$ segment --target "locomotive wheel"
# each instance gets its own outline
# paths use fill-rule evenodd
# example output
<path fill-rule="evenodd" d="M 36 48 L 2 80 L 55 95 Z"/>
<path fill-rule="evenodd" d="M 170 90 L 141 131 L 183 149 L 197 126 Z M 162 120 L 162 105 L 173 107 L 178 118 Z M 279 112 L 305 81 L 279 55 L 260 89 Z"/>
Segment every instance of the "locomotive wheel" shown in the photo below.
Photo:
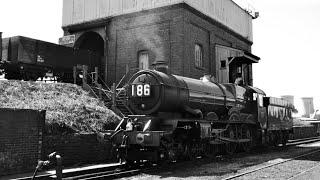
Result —
<path fill-rule="evenodd" d="M 278 142 L 276 133 L 274 132 L 270 132 L 269 135 L 269 144 L 272 146 L 277 146 Z"/>
<path fill-rule="evenodd" d="M 286 146 L 286 145 L 288 141 L 289 136 L 287 132 L 283 132 L 285 133 L 281 133 L 283 134 L 282 139 L 282 145 L 285 146 Z"/>
<path fill-rule="evenodd" d="M 185 147 L 185 156 L 187 160 L 194 160 L 196 157 L 196 153 L 195 148 L 193 144 L 187 144 Z"/>
<path fill-rule="evenodd" d="M 171 162 L 173 162 L 177 160 L 177 159 L 176 155 L 177 157 L 175 150 L 173 149 L 169 149 L 167 153 L 168 157 L 168 161 Z"/>
<path fill-rule="evenodd" d="M 231 115 L 230 115 L 228 120 L 230 121 L 228 122 L 233 122 L 241 120 L 240 119 L 240 115 L 236 113 L 231 113 Z"/>
<path fill-rule="evenodd" d="M 251 141 L 247 142 L 241 143 L 242 150 L 246 152 L 250 152 L 251 149 L 253 144 L 252 145 L 253 141 L 252 134 L 250 128 L 246 125 L 242 125 L 241 128 L 241 138 L 244 139 L 248 139 Z"/>
<path fill-rule="evenodd" d="M 231 142 L 227 142 L 225 146 L 225 151 L 228 155 L 232 155 L 236 152 L 237 148 L 237 143 Z M 226 134 L 227 136 L 226 137 L 231 139 L 236 140 L 236 130 L 235 126 L 229 126 L 226 132 L 228 134 Z"/>
<path fill-rule="evenodd" d="M 209 158 L 211 158 L 215 157 L 216 153 L 215 148 L 215 146 L 211 144 L 210 145 L 208 141 L 207 143 L 204 143 L 203 146 L 203 151 L 202 156 Z"/>

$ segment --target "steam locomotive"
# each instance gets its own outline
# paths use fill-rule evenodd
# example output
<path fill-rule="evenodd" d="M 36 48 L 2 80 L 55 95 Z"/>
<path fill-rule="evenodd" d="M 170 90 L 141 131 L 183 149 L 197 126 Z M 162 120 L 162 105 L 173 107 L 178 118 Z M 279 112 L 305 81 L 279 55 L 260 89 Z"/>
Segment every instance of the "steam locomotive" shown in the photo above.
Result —
<path fill-rule="evenodd" d="M 291 133 L 293 133 L 293 123 L 291 114 L 294 107 L 288 102 L 279 98 L 269 97 L 261 90 L 257 88 L 249 86 L 241 86 L 229 83 L 222 84 L 204 79 L 200 80 L 170 74 L 154 70 L 142 70 L 132 76 L 126 89 L 128 105 L 137 115 L 130 116 L 123 119 L 119 124 L 115 130 L 106 132 L 105 138 L 111 139 L 117 148 L 118 157 L 121 162 L 133 163 L 143 160 L 158 162 L 163 160 L 174 161 L 182 159 L 192 159 L 201 156 L 212 156 L 219 152 L 222 153 L 232 154 L 238 151 L 250 151 L 254 146 L 263 145 L 271 145 L 286 144 Z"/>

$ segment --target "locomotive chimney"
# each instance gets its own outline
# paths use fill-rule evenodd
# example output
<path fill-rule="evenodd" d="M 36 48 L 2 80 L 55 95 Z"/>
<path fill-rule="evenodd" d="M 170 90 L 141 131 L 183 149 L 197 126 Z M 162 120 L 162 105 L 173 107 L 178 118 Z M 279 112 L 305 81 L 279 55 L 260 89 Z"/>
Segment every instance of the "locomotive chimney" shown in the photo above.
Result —
<path fill-rule="evenodd" d="M 309 118 L 311 113 L 312 115 L 314 112 L 314 110 L 313 97 L 303 97 L 302 100 L 303 102 L 304 114 L 301 116 Z"/>
<path fill-rule="evenodd" d="M 152 64 L 155 70 L 168 74 L 169 73 L 168 70 L 169 72 L 168 68 L 169 69 L 168 65 L 166 61 L 156 61 Z"/>
<path fill-rule="evenodd" d="M 2 59 L 2 32 L 0 32 L 0 62 Z"/>
<path fill-rule="evenodd" d="M 285 100 L 286 100 L 293 105 L 294 105 L 294 96 L 290 95 L 284 95 L 280 97 Z"/>

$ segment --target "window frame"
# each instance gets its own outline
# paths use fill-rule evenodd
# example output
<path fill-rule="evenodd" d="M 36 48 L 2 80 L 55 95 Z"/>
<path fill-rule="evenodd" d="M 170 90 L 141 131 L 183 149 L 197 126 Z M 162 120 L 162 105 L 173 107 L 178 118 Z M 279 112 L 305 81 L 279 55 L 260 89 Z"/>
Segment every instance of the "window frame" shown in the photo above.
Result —
<path fill-rule="evenodd" d="M 150 61 L 149 56 L 150 58 L 149 53 L 149 51 L 147 50 L 140 50 L 140 52 L 139 50 L 137 54 L 138 64 L 138 69 L 141 70 L 146 70 L 142 67 L 140 67 L 141 62 L 140 62 L 142 55 L 146 55 L 147 57 L 147 64 L 148 62 L 147 66 L 148 65 L 147 69 L 150 69 Z"/>
<path fill-rule="evenodd" d="M 227 62 L 228 64 L 227 60 L 220 60 L 220 69 L 222 70 L 223 69 L 227 69 Z M 222 63 L 223 61 L 225 66 L 223 68 Z"/>
<path fill-rule="evenodd" d="M 202 44 L 198 43 L 195 43 L 194 46 L 194 63 L 195 67 L 200 69 L 204 69 L 204 50 Z"/>

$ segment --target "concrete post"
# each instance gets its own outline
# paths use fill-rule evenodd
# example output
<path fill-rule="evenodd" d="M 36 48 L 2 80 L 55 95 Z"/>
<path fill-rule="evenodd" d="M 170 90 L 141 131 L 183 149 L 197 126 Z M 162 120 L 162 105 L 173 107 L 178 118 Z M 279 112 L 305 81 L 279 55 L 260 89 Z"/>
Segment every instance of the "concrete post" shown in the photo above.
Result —
<path fill-rule="evenodd" d="M 82 66 L 83 74 L 83 79 L 82 79 L 83 81 L 83 85 L 87 84 L 87 80 L 88 70 L 88 66 L 84 65 Z"/>
<path fill-rule="evenodd" d="M 77 82 L 77 68 L 75 65 L 73 68 L 73 74 L 74 84 L 78 83 Z"/>
<path fill-rule="evenodd" d="M 98 67 L 95 67 L 95 75 L 94 79 L 95 83 L 99 83 L 98 82 L 99 73 L 98 75 L 99 72 Z"/>
<path fill-rule="evenodd" d="M 63 173 L 62 170 L 62 157 L 60 155 L 56 155 L 56 164 L 57 162 L 56 169 L 56 174 L 57 180 L 62 180 Z"/>

